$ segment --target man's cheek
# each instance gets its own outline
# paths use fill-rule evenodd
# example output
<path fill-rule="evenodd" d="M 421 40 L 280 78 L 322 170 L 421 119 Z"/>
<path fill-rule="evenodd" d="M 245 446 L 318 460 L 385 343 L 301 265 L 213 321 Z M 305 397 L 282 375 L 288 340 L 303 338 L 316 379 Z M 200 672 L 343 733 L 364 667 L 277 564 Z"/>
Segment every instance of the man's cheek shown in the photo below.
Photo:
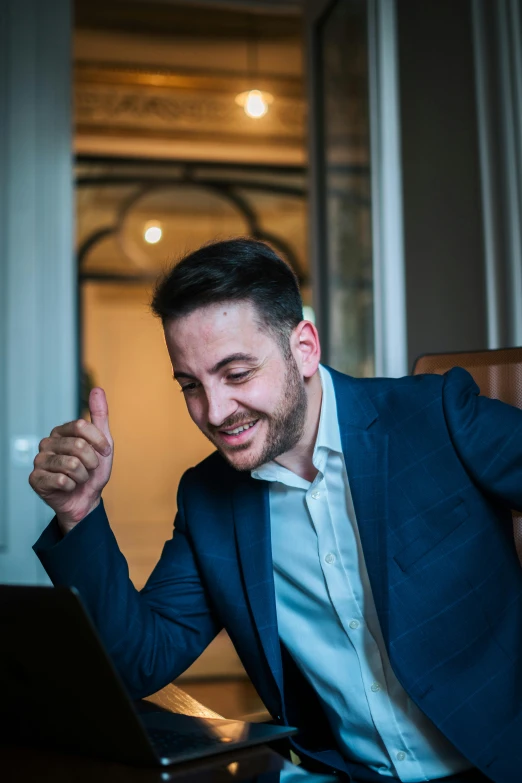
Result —
<path fill-rule="evenodd" d="M 201 406 L 190 400 L 191 399 L 186 398 L 186 403 L 189 415 L 193 421 L 200 429 L 204 429 L 206 424 Z"/>
<path fill-rule="evenodd" d="M 243 406 L 252 410 L 262 413 L 269 413 L 273 402 L 274 390 L 265 384 L 247 390 L 243 396 L 241 402 Z"/>

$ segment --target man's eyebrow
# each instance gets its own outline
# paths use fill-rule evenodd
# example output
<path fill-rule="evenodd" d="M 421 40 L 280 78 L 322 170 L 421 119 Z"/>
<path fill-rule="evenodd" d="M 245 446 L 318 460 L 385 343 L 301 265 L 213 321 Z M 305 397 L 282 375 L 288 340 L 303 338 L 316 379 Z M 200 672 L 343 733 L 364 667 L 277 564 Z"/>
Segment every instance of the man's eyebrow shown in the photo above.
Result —
<path fill-rule="evenodd" d="M 188 373 L 174 371 L 173 374 L 173 378 L 176 380 L 183 378 L 195 380 L 197 380 L 194 376 Z"/>
<path fill-rule="evenodd" d="M 224 358 L 218 362 L 211 368 L 210 373 L 215 374 L 228 364 L 232 362 L 239 361 L 243 361 L 252 363 L 258 361 L 256 357 L 250 354 L 242 353 L 241 352 L 232 354 Z"/>
<path fill-rule="evenodd" d="M 257 357 L 250 354 L 243 353 L 235 353 L 223 358 L 210 369 L 210 374 L 215 374 L 228 364 L 237 361 L 243 361 L 251 363 L 254 363 L 258 361 Z M 174 379 L 186 378 L 185 379 L 197 380 L 194 376 L 189 373 L 179 371 L 174 371 L 173 375 Z"/>

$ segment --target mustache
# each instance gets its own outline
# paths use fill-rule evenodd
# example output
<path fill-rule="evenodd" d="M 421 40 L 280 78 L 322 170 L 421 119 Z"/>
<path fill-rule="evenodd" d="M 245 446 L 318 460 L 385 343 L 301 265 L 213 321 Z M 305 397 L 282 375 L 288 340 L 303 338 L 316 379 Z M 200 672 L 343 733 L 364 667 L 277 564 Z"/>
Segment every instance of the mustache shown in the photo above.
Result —
<path fill-rule="evenodd" d="M 222 430 L 226 430 L 233 429 L 244 424 L 250 423 L 254 420 L 258 420 L 267 418 L 266 415 L 258 412 L 252 411 L 251 410 L 250 415 L 243 413 L 234 414 L 226 419 L 222 424 L 216 427 L 207 423 L 207 428 L 209 432 L 217 433 Z"/>

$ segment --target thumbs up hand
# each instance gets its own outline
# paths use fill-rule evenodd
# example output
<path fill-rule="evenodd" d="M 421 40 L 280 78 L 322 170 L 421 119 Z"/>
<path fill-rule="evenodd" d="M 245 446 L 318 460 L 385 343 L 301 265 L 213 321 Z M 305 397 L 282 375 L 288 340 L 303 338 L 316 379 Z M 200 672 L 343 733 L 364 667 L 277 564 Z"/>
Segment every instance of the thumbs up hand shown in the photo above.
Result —
<path fill-rule="evenodd" d="M 34 490 L 56 513 L 59 526 L 65 534 L 99 505 L 102 491 L 110 477 L 113 459 L 113 441 L 109 429 L 107 400 L 102 388 L 93 388 L 89 397 L 89 408 L 92 422 L 81 419 L 55 427 L 48 438 L 44 438 L 39 445 L 39 451 L 34 461 L 34 468 L 29 478 L 29 483 Z"/>

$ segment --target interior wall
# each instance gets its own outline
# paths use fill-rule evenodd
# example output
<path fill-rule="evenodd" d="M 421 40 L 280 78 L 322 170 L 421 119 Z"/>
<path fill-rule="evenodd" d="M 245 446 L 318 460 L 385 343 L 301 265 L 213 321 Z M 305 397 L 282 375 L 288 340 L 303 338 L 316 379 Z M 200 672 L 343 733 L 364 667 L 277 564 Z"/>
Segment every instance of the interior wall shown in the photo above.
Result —
<path fill-rule="evenodd" d="M 84 288 L 84 366 L 92 373 L 94 382 L 105 389 L 109 405 L 111 430 L 115 443 L 115 456 L 112 476 L 104 492 L 104 499 L 113 530 L 129 562 L 131 578 L 138 589 L 144 584 L 159 557 L 164 541 L 171 537 L 176 507 L 176 495 L 179 482 L 186 469 L 203 459 L 215 449 L 191 421 L 178 383 L 174 381 L 160 322 L 148 310 L 150 293 L 146 286 L 113 284 L 85 283 Z"/>
<path fill-rule="evenodd" d="M 402 142 L 405 258 L 409 366 L 422 353 L 478 349 L 487 347 L 487 315 L 486 310 L 482 218 L 470 0 L 422 0 L 397 0 Z"/>
<path fill-rule="evenodd" d="M 224 36 L 203 40 L 145 35 L 134 35 L 126 32 L 76 29 L 74 43 L 74 60 L 84 62 L 95 61 L 111 64 L 142 66 L 159 66 L 171 69 L 192 69 L 243 75 L 248 71 L 248 50 L 246 40 L 230 40 Z M 260 41 L 257 45 L 257 62 L 259 70 L 263 75 L 294 76 L 302 77 L 303 73 L 302 45 L 300 40 L 287 40 L 280 41 Z"/>
<path fill-rule="evenodd" d="M 76 26 L 74 40 L 75 83 L 75 149 L 79 154 L 198 160 L 302 165 L 305 161 L 304 123 L 306 106 L 302 93 L 303 67 L 303 49 L 299 14 L 252 13 L 232 8 L 203 9 L 190 3 L 178 4 L 148 2 L 120 3 L 109 0 L 75 0 Z M 247 117 L 234 100 L 238 94 L 250 89 L 260 89 L 273 95 L 274 101 L 266 115 L 255 120 Z"/>
<path fill-rule="evenodd" d="M 245 217 L 222 197 L 200 187 L 161 189 L 152 198 L 145 196 L 126 217 L 118 237 L 111 236 L 101 241 L 89 252 L 82 265 L 83 272 L 109 272 L 158 274 L 176 259 L 208 242 L 248 234 L 249 227 Z M 281 194 L 239 191 L 254 208 L 260 228 L 284 240 L 298 261 L 299 268 L 305 277 L 309 278 L 308 251 L 306 240 L 306 199 L 302 197 L 290 197 Z M 116 197 L 111 188 L 83 188 L 78 191 L 77 238 L 79 246 L 102 227 L 117 221 L 118 208 L 125 199 L 119 192 Z M 162 229 L 162 239 L 152 246 L 143 239 L 144 228 L 149 221 L 159 222 Z M 310 304 L 308 287 L 304 286 L 302 293 L 306 304 Z M 122 249 L 122 243 L 128 252 L 126 256 Z"/>

